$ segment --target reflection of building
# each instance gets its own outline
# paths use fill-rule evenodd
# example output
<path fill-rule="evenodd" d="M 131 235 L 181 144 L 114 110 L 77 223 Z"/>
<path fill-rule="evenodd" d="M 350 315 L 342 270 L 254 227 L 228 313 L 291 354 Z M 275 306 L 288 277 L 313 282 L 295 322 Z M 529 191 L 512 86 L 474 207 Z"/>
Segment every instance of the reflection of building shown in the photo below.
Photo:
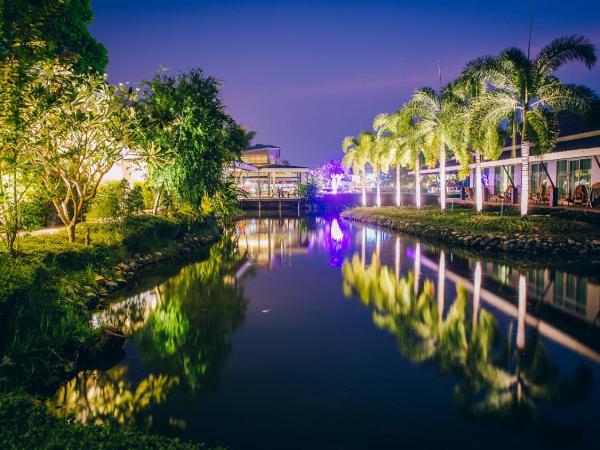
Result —
<path fill-rule="evenodd" d="M 254 260 L 256 265 L 271 267 L 276 263 L 280 263 L 291 258 L 295 254 L 308 254 L 309 238 L 308 233 L 300 228 L 300 221 L 296 219 L 249 219 L 237 222 L 238 246 L 241 253 L 245 253 Z"/>
<path fill-rule="evenodd" d="M 236 163 L 233 170 L 233 174 L 238 182 L 241 189 L 245 191 L 249 197 L 262 198 L 298 198 L 298 184 L 305 182 L 311 169 L 305 167 L 279 163 L 280 147 L 269 145 L 256 145 L 247 149 L 242 153 L 241 162 Z"/>

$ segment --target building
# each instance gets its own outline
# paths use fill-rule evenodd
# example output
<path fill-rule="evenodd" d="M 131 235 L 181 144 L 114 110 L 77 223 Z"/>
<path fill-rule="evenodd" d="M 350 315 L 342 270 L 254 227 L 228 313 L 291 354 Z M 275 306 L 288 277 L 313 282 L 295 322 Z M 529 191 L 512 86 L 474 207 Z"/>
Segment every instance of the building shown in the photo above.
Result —
<path fill-rule="evenodd" d="M 550 204 L 551 200 L 551 191 L 556 199 L 554 205 L 566 204 L 572 201 L 578 186 L 583 186 L 579 191 L 584 191 L 582 206 L 596 205 L 600 200 L 600 130 L 595 130 L 560 136 L 553 151 L 542 155 L 529 155 L 529 190 L 532 201 Z M 521 182 L 521 170 L 522 166 L 521 147 L 520 143 L 513 148 L 510 144 L 504 148 L 500 157 L 496 160 L 482 162 L 482 180 L 489 197 L 506 193 L 510 188 L 522 193 Z M 447 176 L 451 177 L 461 168 L 456 161 L 448 161 L 447 166 Z M 467 186 L 474 188 L 475 164 L 471 164 Z M 421 174 L 439 177 L 439 167 L 421 170 Z"/>
<path fill-rule="evenodd" d="M 245 192 L 247 197 L 254 198 L 298 198 L 298 185 L 306 181 L 310 172 L 308 167 L 290 165 L 284 162 L 280 162 L 281 148 L 271 145 L 262 145 L 258 144 L 248 148 L 243 151 L 240 162 L 235 164 L 231 173 L 237 181 L 241 189 Z"/>

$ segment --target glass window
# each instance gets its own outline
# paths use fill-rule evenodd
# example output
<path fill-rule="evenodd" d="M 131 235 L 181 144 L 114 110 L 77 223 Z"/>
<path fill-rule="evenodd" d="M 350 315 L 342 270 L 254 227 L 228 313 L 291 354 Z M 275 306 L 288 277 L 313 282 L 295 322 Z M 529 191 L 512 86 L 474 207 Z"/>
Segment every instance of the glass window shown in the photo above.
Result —
<path fill-rule="evenodd" d="M 575 187 L 581 184 L 586 185 L 591 184 L 591 158 L 564 161 L 557 161 L 557 183 L 559 190 L 561 196 L 569 196 L 574 191 Z"/>
<path fill-rule="evenodd" d="M 537 163 L 531 164 L 530 177 L 530 191 L 533 192 L 540 186 L 545 187 L 549 182 L 548 178 L 546 174 L 547 168 L 547 163 L 541 162 L 543 163 Z"/>

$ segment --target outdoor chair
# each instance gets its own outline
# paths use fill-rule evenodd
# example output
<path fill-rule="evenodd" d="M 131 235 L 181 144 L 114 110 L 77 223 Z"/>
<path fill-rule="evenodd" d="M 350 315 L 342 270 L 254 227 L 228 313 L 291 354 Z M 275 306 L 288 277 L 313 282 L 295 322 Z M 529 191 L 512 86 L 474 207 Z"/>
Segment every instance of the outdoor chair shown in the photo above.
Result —
<path fill-rule="evenodd" d="M 542 192 L 541 201 L 542 204 L 550 204 L 550 198 L 551 188 L 548 186 L 546 186 L 543 190 Z"/>
<path fill-rule="evenodd" d="M 535 188 L 535 190 L 531 193 L 530 198 L 530 202 L 537 204 L 540 204 L 542 201 L 543 187 L 540 185 Z"/>
<path fill-rule="evenodd" d="M 582 207 L 584 203 L 586 199 L 586 197 L 585 199 L 586 193 L 584 189 L 584 186 L 580 184 L 580 185 L 576 186 L 576 187 L 572 195 L 568 200 L 568 204 L 572 204 L 574 206 L 578 205 Z"/>

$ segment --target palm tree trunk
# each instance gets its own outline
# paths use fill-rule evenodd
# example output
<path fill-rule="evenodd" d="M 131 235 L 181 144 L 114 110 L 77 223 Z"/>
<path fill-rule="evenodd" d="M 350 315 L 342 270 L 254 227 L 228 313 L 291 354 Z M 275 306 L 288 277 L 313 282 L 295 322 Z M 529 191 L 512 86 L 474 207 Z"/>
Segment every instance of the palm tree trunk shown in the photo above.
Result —
<path fill-rule="evenodd" d="M 362 206 L 365 207 L 367 206 L 366 193 L 365 181 L 364 170 L 361 177 L 362 191 Z"/>
<path fill-rule="evenodd" d="M 421 197 L 420 174 L 420 162 L 419 157 L 416 158 L 415 167 L 415 205 L 418 210 L 421 206 Z"/>
<path fill-rule="evenodd" d="M 476 150 L 475 158 L 476 160 L 475 183 L 476 201 L 476 210 L 478 213 L 482 211 L 483 197 L 482 175 L 481 158 L 480 151 Z"/>
<path fill-rule="evenodd" d="M 522 142 L 521 145 L 521 216 L 523 217 L 528 214 L 529 180 L 529 160 L 530 146 L 529 142 Z"/>
<path fill-rule="evenodd" d="M 440 149 L 440 187 L 439 185 L 440 193 L 440 207 L 443 212 L 446 208 L 446 149 L 443 143 Z"/>
<path fill-rule="evenodd" d="M 396 169 L 396 204 L 398 207 L 401 206 L 401 201 L 400 180 L 400 164 L 397 164 Z"/>
<path fill-rule="evenodd" d="M 378 208 L 381 207 L 381 200 L 380 185 L 380 181 L 379 177 L 377 177 L 376 182 L 376 204 Z"/>

